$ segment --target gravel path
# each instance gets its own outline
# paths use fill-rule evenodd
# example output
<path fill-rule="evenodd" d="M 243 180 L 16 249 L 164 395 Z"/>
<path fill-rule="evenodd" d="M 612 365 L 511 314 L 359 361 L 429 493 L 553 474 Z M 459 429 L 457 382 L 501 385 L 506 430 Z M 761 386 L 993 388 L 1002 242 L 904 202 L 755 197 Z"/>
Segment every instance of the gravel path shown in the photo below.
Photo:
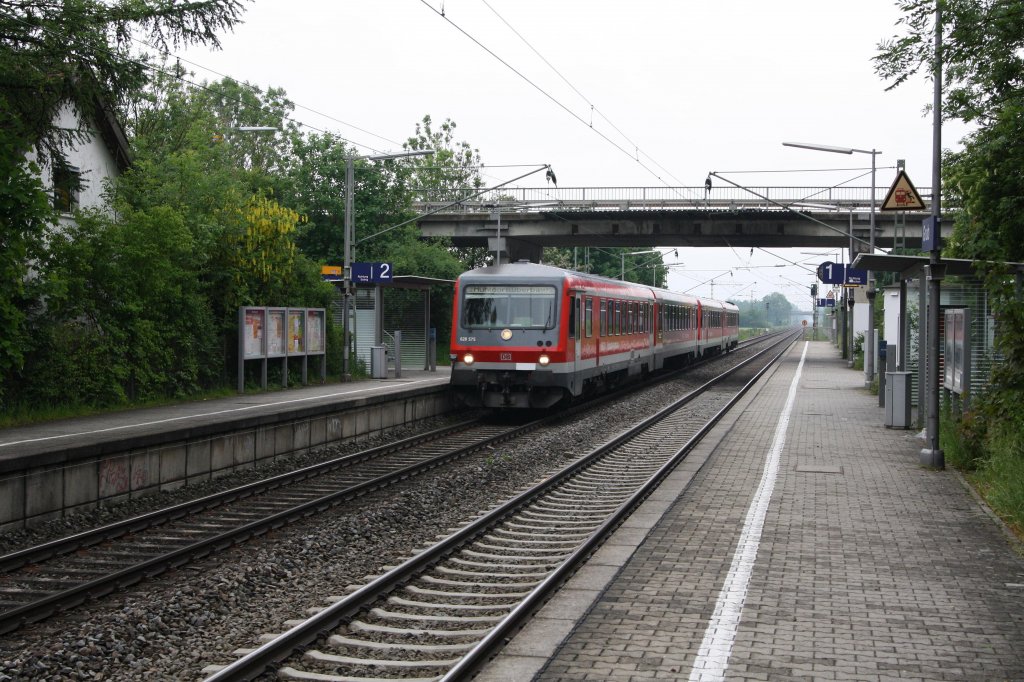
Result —
<path fill-rule="evenodd" d="M 0 638 L 0 682 L 16 680 L 201 680 L 203 667 L 212 662 L 226 662 L 225 653 L 254 645 L 260 633 L 281 631 L 285 620 L 302 617 L 305 608 L 321 605 L 327 596 L 343 593 L 347 585 L 360 584 L 411 555 L 413 551 L 566 464 L 714 375 L 712 369 L 696 368 L 683 379 L 651 387 L 574 420 L 533 434 L 527 443 L 505 444 L 486 454 L 366 496 L 351 505 L 281 529 L 218 556 L 144 582 L 118 594 Z M 119 517 L 129 510 L 120 507 L 58 522 L 45 529 L 3 537 L 4 551 Z M 308 456 L 274 464 L 274 471 L 375 445 L 373 438 L 355 445 L 331 446 Z M 131 514 L 185 499 L 185 490 L 133 503 Z M 273 473 L 270 467 L 204 485 L 204 492 Z M 383 438 L 390 441 L 465 415 L 392 431 Z"/>

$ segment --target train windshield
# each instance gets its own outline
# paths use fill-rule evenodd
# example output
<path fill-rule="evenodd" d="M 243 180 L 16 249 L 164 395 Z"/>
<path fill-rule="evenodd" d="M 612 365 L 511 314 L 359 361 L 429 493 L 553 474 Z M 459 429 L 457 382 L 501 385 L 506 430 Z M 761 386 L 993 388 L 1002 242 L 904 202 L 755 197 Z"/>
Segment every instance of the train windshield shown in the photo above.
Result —
<path fill-rule="evenodd" d="M 554 286 L 522 286 L 470 285 L 465 288 L 463 314 L 463 324 L 465 328 L 530 328 L 549 329 L 554 327 L 556 291 Z"/>

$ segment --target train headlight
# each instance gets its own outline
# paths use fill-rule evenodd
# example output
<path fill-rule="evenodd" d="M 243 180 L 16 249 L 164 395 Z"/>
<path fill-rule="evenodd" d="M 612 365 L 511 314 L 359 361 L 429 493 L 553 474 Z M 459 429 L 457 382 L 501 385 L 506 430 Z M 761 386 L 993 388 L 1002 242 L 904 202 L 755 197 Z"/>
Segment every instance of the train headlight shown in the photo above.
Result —
<path fill-rule="evenodd" d="M 472 365 L 474 361 L 474 357 L 471 353 L 467 353 L 463 356 L 463 360 L 464 364 L 468 365 Z"/>
<path fill-rule="evenodd" d="M 545 354 L 541 354 L 538 359 L 538 363 L 542 366 L 546 366 L 549 364 L 550 360 L 549 356 Z"/>
<path fill-rule="evenodd" d="M 506 328 L 501 331 L 500 334 L 501 339 L 507 341 L 511 339 L 513 334 L 511 329 Z"/>

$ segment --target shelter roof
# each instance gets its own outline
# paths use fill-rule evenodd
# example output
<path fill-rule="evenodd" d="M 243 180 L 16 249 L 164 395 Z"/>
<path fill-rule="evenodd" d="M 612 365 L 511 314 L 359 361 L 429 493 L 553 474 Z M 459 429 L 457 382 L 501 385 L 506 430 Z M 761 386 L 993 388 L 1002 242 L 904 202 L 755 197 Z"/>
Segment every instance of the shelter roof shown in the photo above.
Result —
<path fill-rule="evenodd" d="M 882 272 L 894 272 L 909 276 L 916 276 L 922 267 L 929 264 L 930 260 L 928 256 L 869 254 L 861 253 L 854 259 L 853 268 Z M 975 274 L 975 266 L 976 262 L 969 259 L 958 259 L 942 258 L 941 263 L 946 265 L 946 276 L 970 276 Z M 1018 274 L 1024 274 L 1024 263 L 1006 262 L 1005 265 Z"/>

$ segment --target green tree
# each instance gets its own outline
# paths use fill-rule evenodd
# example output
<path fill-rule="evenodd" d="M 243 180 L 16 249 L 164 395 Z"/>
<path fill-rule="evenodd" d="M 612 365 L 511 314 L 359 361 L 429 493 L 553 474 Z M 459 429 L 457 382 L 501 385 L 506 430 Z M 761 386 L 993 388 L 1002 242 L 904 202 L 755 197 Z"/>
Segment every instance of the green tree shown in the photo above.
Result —
<path fill-rule="evenodd" d="M 53 236 L 46 269 L 46 314 L 35 317 L 32 336 L 36 344 L 27 364 L 26 380 L 20 388 L 20 400 L 38 404 L 114 404 L 125 400 L 186 395 L 200 387 L 201 369 L 217 351 L 215 327 L 208 302 L 196 277 L 197 246 L 181 216 L 169 208 L 158 208 L 145 212 L 134 212 L 116 221 L 99 212 L 82 212 L 68 228 Z"/>
<path fill-rule="evenodd" d="M 39 177 L 38 166 L 23 162 L 26 149 L 20 148 L 21 154 L 5 149 L 0 152 L 0 177 L 5 178 L 0 184 L 0 408 L 6 404 L 6 389 L 23 365 L 30 339 L 26 324 L 30 314 L 39 306 L 38 278 L 30 276 L 31 264 L 38 263 L 44 255 L 45 234 L 54 219 Z M 11 141 L 0 138 L 0 145 L 14 145 Z"/>
<path fill-rule="evenodd" d="M 234 26 L 240 18 L 242 4 L 237 0 L 213 0 L 173 3 L 150 0 L 64 0 L 55 3 L 32 0 L 0 0 L 0 177 L 0 346 L 0 405 L 7 385 L 15 384 L 30 347 L 28 329 L 43 305 L 38 293 L 45 288 L 48 232 L 56 222 L 40 178 L 40 167 L 48 164 L 58 170 L 65 165 L 64 150 L 91 137 L 95 122 L 107 116 L 145 82 L 147 76 L 145 60 L 131 53 L 132 40 L 143 36 L 159 48 L 197 44 L 218 45 L 217 32 Z M 77 113 L 78 128 L 58 127 L 58 114 L 64 107 Z"/>
<path fill-rule="evenodd" d="M 963 150 L 943 157 L 943 193 L 947 206 L 956 206 L 954 231 L 945 253 L 979 260 L 996 326 L 995 342 L 1003 360 L 993 365 L 991 385 L 984 391 L 971 394 L 971 409 L 952 431 L 954 449 L 965 450 L 964 465 L 978 469 L 979 488 L 996 510 L 1019 528 L 1024 524 L 1024 449 L 1024 418 L 1019 407 L 1024 398 L 1024 302 L 1019 288 L 1003 262 L 1024 260 L 1024 235 L 1020 218 L 1024 204 L 1024 13 L 1020 3 L 995 0 L 940 0 L 942 12 L 943 116 L 973 123 L 977 129 L 963 140 Z M 931 74 L 935 56 L 932 41 L 934 30 L 933 4 L 902 0 L 904 34 L 882 44 L 876 62 L 878 72 L 898 85 L 925 68 Z"/>
<path fill-rule="evenodd" d="M 947 252 L 953 255 L 984 261 L 1024 260 L 1024 235 L 1019 217 L 1024 206 L 1024 49 L 1024 15 L 1018 3 L 942 0 L 944 116 L 976 124 L 978 129 L 963 140 L 963 151 L 945 156 L 943 193 L 953 206 L 960 206 Z M 893 88 L 922 71 L 931 74 L 934 62 L 934 4 L 901 0 L 903 34 L 881 43 L 875 60 L 878 73 L 891 81 Z M 1024 307 L 1001 267 L 985 266 L 986 281 L 998 322 L 997 344 L 1007 360 L 996 369 L 997 384 L 1024 392 Z"/>
<path fill-rule="evenodd" d="M 940 0 L 942 9 L 943 35 L 943 116 L 988 125 L 1007 104 L 1019 100 L 1024 74 L 1024 61 L 1020 56 L 1024 43 L 1024 13 L 1018 3 L 995 0 Z M 878 45 L 879 51 L 874 60 L 877 74 L 889 82 L 890 90 L 922 72 L 929 78 L 934 72 L 935 3 L 916 0 L 898 0 L 897 5 L 903 14 L 897 24 L 903 31 Z"/>
<path fill-rule="evenodd" d="M 415 128 L 415 134 L 402 146 L 409 151 L 433 150 L 434 154 L 428 157 L 417 157 L 412 161 L 414 184 L 414 189 L 422 191 L 430 201 L 454 201 L 467 195 L 466 190 L 478 190 L 484 186 L 480 172 L 481 158 L 478 150 L 465 141 L 456 142 L 455 135 L 457 124 L 448 118 L 435 131 L 431 115 L 425 115 Z"/>
<path fill-rule="evenodd" d="M 470 196 L 484 188 L 485 184 L 480 172 L 483 165 L 479 150 L 466 141 L 456 141 L 455 132 L 458 124 L 448 118 L 435 130 L 432 118 L 428 113 L 415 125 L 415 132 L 402 147 L 410 151 L 430 150 L 434 152 L 431 156 L 411 158 L 412 177 L 410 181 L 413 196 L 431 202 L 451 202 Z M 463 263 L 465 270 L 480 267 L 491 261 L 491 253 L 484 247 L 453 247 L 448 240 L 435 240 L 435 245 L 452 253 Z"/>
<path fill-rule="evenodd" d="M 27 146 L 36 148 L 42 161 L 60 161 L 67 143 L 89 139 L 92 122 L 100 119 L 146 82 L 146 62 L 133 48 L 133 40 L 142 36 L 158 49 L 201 44 L 219 47 L 218 31 L 229 30 L 241 20 L 242 5 L 239 0 L 196 0 L 188 2 L 167 2 L 155 0 L 63 0 L 59 2 L 40 2 L 36 0 L 0 0 L 0 84 L 0 110 L 5 112 L 2 135 L 19 142 L 19 147 L 7 147 L 2 151 L 20 153 Z M 80 127 L 71 130 L 59 128 L 55 116 L 64 105 L 73 108 L 80 115 Z"/>
<path fill-rule="evenodd" d="M 643 253 L 635 253 L 639 249 L 626 247 L 622 248 L 606 248 L 587 247 L 574 249 L 570 247 L 549 247 L 544 250 L 543 259 L 545 263 L 558 267 L 596 274 L 615 279 L 621 279 L 624 270 L 625 280 L 665 288 L 668 281 L 668 269 L 664 264 L 664 256 L 660 253 L 648 253 L 649 249 L 642 249 Z"/>

